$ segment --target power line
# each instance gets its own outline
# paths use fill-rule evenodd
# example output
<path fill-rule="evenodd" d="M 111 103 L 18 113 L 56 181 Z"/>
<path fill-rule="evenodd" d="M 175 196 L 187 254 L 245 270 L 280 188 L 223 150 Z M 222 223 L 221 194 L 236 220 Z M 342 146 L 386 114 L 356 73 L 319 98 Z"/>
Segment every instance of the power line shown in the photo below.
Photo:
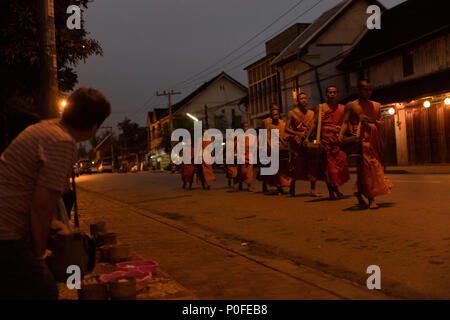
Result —
<path fill-rule="evenodd" d="M 227 65 L 235 61 L 249 52 L 261 44 L 270 39 L 298 19 L 313 9 L 320 4 L 323 0 L 320 0 L 310 8 L 307 10 L 303 12 L 298 16 L 285 25 L 280 29 L 273 33 L 269 36 L 260 42 L 257 43 L 253 46 L 235 58 L 229 62 L 214 69 L 204 75 L 200 77 L 197 77 L 190 81 L 186 81 L 188 82 L 184 84 L 187 85 L 204 77 L 210 74 L 222 69 Z"/>
<path fill-rule="evenodd" d="M 231 71 L 237 68 L 242 66 L 243 65 L 252 61 L 256 58 L 260 57 L 261 55 L 265 55 L 265 52 L 259 52 L 257 55 L 253 56 L 245 61 L 227 69 L 224 71 Z M 197 82 L 188 86 L 183 87 L 182 89 L 190 88 L 197 85 L 201 84 L 205 81 L 200 81 L 198 82 Z"/>
<path fill-rule="evenodd" d="M 244 43 L 240 46 L 232 51 L 222 58 L 213 64 L 192 76 L 185 80 L 172 85 L 169 87 L 177 87 L 182 84 L 186 82 L 190 82 L 191 80 L 196 78 L 203 73 L 208 70 L 215 66 L 219 63 L 225 60 L 236 52 L 238 51 L 256 38 L 284 17 L 301 4 L 305 0 L 299 0 L 295 5 L 290 8 L 280 16 L 274 21 Z"/>
<path fill-rule="evenodd" d="M 287 27 L 320 4 L 324 0 L 320 0 L 307 10 L 303 12 L 290 21 L 281 28 L 276 31 L 269 36 L 227 63 L 222 65 L 207 73 L 200 77 L 198 76 L 201 74 L 215 66 L 218 63 L 223 61 L 246 45 L 280 20 L 294 9 L 300 5 L 304 0 L 301 0 L 292 7 L 284 13 L 273 22 L 258 33 L 239 47 L 212 65 L 207 68 L 183 81 L 182 81 L 172 86 L 179 89 L 181 84 L 185 85 L 180 89 L 186 89 L 205 82 L 204 80 L 200 81 L 199 80 L 214 72 L 216 72 L 221 69 L 235 61 L 274 36 L 285 29 Z M 226 70 L 231 71 L 248 62 L 252 60 L 256 57 L 262 54 L 265 54 L 265 52 L 261 52 L 249 59 Z M 145 104 L 139 109 L 141 110 L 145 107 L 147 103 L 143 103 Z M 153 98 L 156 96 L 152 96 Z"/>

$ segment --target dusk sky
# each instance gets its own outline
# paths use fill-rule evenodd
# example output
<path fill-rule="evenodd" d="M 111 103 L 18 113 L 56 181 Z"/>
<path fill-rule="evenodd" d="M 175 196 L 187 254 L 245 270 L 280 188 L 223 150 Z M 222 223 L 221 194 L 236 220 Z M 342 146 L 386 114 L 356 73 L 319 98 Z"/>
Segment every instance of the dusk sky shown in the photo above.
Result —
<path fill-rule="evenodd" d="M 172 99 L 176 102 L 205 82 L 224 70 L 243 84 L 247 86 L 247 73 L 242 69 L 264 55 L 264 42 L 296 22 L 311 22 L 326 10 L 341 0 L 305 0 L 260 35 L 222 61 L 218 62 L 270 25 L 300 1 L 297 0 L 144 0 L 95 0 L 85 13 L 86 27 L 92 37 L 99 41 L 104 51 L 104 56 L 93 56 L 77 67 L 79 78 L 78 87 L 84 86 L 99 89 L 110 99 L 113 110 L 111 115 L 104 124 L 116 126 L 125 116 L 145 127 L 147 112 L 154 107 L 167 107 L 167 97 L 155 97 L 156 90 L 173 89 L 183 92 Z M 380 2 L 389 8 L 405 0 L 381 0 Z M 206 69 L 199 77 L 191 78 Z"/>

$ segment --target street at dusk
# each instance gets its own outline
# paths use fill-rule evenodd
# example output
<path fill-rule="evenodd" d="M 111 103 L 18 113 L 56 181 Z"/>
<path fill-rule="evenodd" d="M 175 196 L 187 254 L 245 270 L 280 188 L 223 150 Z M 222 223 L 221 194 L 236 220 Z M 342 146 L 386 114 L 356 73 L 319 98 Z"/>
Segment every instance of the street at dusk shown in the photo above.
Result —
<path fill-rule="evenodd" d="M 180 175 L 167 173 L 110 174 L 84 175 L 78 178 L 81 219 L 92 222 L 103 220 L 122 235 L 124 243 L 128 243 L 146 258 L 154 259 L 180 283 L 203 299 L 305 299 L 450 298 L 450 249 L 448 193 L 442 191 L 450 189 L 450 168 L 446 166 L 424 167 L 397 168 L 387 168 L 401 173 L 387 175 L 395 185 L 395 193 L 379 198 L 380 210 L 359 210 L 355 197 L 350 197 L 355 175 L 343 188 L 345 199 L 328 202 L 325 185 L 319 183 L 318 190 L 325 195 L 317 199 L 306 196 L 307 183 L 297 181 L 297 193 L 294 199 L 286 195 L 262 194 L 258 182 L 255 192 L 231 192 L 227 185 L 224 175 L 219 172 L 211 190 L 203 190 L 197 184 L 192 191 L 182 190 Z M 378 265 L 381 269 L 381 293 L 368 290 L 366 268 L 371 265 Z"/>
<path fill-rule="evenodd" d="M 65 301 L 76 301 L 76 311 L 82 312 L 85 301 L 108 301 L 108 311 L 128 307 L 115 301 L 145 301 L 134 304 L 154 319 L 183 320 L 212 319 L 263 320 L 298 319 L 312 311 L 317 316 L 328 311 L 336 318 L 341 314 L 386 316 L 381 305 L 396 305 L 415 314 L 417 308 L 426 307 L 428 318 L 442 300 L 450 302 L 450 29 L 447 0 L 160 0 L 2 0 L 0 6 L 0 265 L 0 301 L 51 301 L 64 308 Z M 364 307 L 364 312 L 356 312 L 355 305 Z"/>

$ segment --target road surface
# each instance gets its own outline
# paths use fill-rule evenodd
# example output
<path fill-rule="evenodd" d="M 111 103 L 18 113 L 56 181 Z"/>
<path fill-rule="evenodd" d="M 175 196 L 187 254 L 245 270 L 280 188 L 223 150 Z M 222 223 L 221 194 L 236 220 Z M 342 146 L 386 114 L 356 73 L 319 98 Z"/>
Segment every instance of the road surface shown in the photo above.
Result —
<path fill-rule="evenodd" d="M 233 192 L 227 187 L 224 174 L 218 174 L 212 190 L 202 190 L 197 184 L 192 191 L 182 190 L 180 174 L 145 172 L 141 173 L 83 175 L 78 178 L 80 209 L 81 215 L 94 221 L 102 218 L 119 231 L 130 231 L 126 238 L 146 254 L 152 255 L 183 285 L 197 293 L 201 299 L 332 299 L 425 298 L 450 299 L 450 204 L 449 199 L 450 175 L 437 172 L 409 174 L 388 174 L 394 186 L 391 194 L 378 198 L 379 210 L 360 210 L 351 194 L 355 176 L 342 189 L 347 198 L 337 201 L 327 201 L 325 184 L 319 182 L 318 187 L 324 198 L 312 198 L 307 195 L 308 184 L 298 181 L 296 198 L 261 193 L 261 183 L 255 183 L 255 192 Z M 381 268 L 381 290 L 367 290 L 367 267 L 375 264 Z"/>

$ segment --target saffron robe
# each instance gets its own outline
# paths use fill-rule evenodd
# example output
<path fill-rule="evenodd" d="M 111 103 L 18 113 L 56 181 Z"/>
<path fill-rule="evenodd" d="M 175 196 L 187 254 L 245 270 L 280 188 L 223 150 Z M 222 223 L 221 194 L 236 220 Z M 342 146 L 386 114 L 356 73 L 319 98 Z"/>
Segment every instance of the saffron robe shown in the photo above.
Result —
<path fill-rule="evenodd" d="M 214 174 L 212 165 L 208 164 L 205 162 L 203 157 L 202 155 L 202 157 L 202 164 L 198 165 L 197 166 L 197 184 L 202 185 L 202 182 L 207 182 L 216 180 L 215 174 Z M 208 141 L 202 140 L 202 154 L 203 155 L 203 154 L 204 150 L 208 145 L 212 143 L 212 141 Z"/>
<path fill-rule="evenodd" d="M 290 172 L 290 176 L 295 180 L 304 180 L 309 181 L 324 180 L 324 176 L 322 163 L 313 163 L 308 160 L 306 149 L 303 145 L 304 139 L 300 138 L 301 137 L 290 135 L 289 140 L 291 153 L 289 166 Z M 314 118 L 314 111 L 309 110 L 304 114 L 301 112 L 293 112 L 294 114 L 290 129 L 295 131 L 307 133 L 313 124 Z"/>
<path fill-rule="evenodd" d="M 330 108 L 327 111 L 322 113 L 322 121 L 321 142 L 324 147 L 326 160 L 325 167 L 325 181 L 333 187 L 337 187 L 342 185 L 350 179 L 347 158 L 346 154 L 340 148 L 338 144 L 338 136 L 343 122 L 345 111 L 345 106 L 338 104 L 335 109 Z"/>
<path fill-rule="evenodd" d="M 287 156 L 288 148 L 288 142 L 289 135 L 285 131 L 285 122 L 280 119 L 277 125 L 273 124 L 272 118 L 270 117 L 263 120 L 263 128 L 267 130 L 267 140 L 268 148 L 267 152 L 270 156 L 271 148 L 271 129 L 278 129 L 280 138 L 279 143 L 279 168 L 278 172 L 274 175 L 263 175 L 259 172 L 257 176 L 257 179 L 266 183 L 271 186 L 280 187 L 285 187 L 290 186 L 291 180 L 289 168 L 289 157 Z"/>
<path fill-rule="evenodd" d="M 360 135 L 362 142 L 362 158 L 357 168 L 357 181 L 354 187 L 354 192 L 359 192 L 369 199 L 380 195 L 389 194 L 393 185 L 391 181 L 385 176 L 383 167 L 380 161 L 380 156 L 383 146 L 381 138 L 381 134 L 384 124 L 381 112 L 381 105 L 370 101 L 366 104 L 361 105 L 357 99 L 361 109 L 361 113 L 376 120 L 376 123 L 362 122 L 361 127 Z M 356 131 L 359 119 L 358 115 L 353 112 L 350 118 L 352 129 Z"/>
<path fill-rule="evenodd" d="M 245 136 L 245 164 L 237 164 L 237 172 L 236 176 L 234 180 L 234 183 L 242 183 L 251 184 L 253 181 L 253 164 L 250 163 L 250 144 L 253 144 L 252 145 L 257 143 L 256 138 L 257 137 L 251 136 Z"/>
<path fill-rule="evenodd" d="M 181 166 L 181 177 L 183 182 L 188 183 L 192 183 L 195 171 L 195 166 L 193 161 L 194 155 L 194 148 L 190 147 L 191 155 L 191 162 L 190 164 L 186 163 L 183 162 Z M 186 148 L 183 148 L 183 152 L 184 154 L 184 150 L 188 150 L 188 147 L 184 147 Z"/>

